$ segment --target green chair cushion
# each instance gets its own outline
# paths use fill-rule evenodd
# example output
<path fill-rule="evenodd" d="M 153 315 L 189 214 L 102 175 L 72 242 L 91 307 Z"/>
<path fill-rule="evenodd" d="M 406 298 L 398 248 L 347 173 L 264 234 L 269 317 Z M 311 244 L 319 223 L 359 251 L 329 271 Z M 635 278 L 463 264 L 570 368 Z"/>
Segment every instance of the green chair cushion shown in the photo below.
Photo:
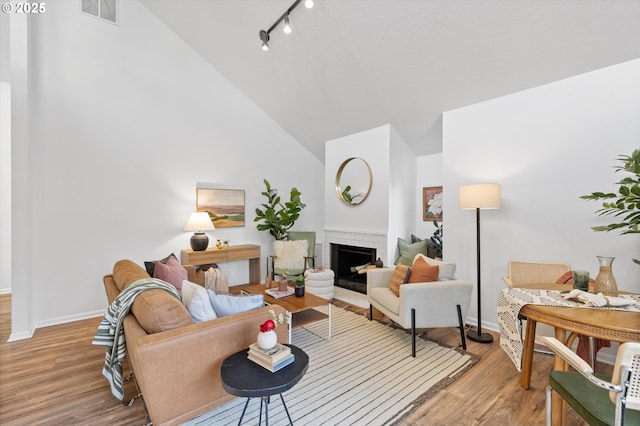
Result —
<path fill-rule="evenodd" d="M 551 371 L 549 378 L 549 383 L 552 389 L 560 395 L 589 425 L 614 425 L 615 405 L 611 401 L 607 390 L 598 387 L 591 383 L 583 376 L 579 373 L 574 371 Z M 626 425 L 640 425 L 640 411 L 632 410 L 626 410 Z M 597 376 L 606 381 L 610 381 L 612 377 L 598 374 Z"/>

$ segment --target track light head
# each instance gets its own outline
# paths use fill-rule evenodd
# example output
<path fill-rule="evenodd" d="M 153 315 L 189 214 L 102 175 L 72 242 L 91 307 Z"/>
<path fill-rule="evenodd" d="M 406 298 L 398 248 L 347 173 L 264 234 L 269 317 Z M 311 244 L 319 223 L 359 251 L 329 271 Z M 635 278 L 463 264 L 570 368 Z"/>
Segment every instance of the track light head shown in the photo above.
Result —
<path fill-rule="evenodd" d="M 285 17 L 283 30 L 285 34 L 290 34 L 292 31 L 292 27 L 291 29 L 289 18 L 289 16 L 288 13 L 286 17 Z"/>
<path fill-rule="evenodd" d="M 309 9 L 313 7 L 314 3 L 313 0 L 306 0 L 305 3 L 305 7 Z"/>
<path fill-rule="evenodd" d="M 262 41 L 262 45 L 261 46 L 262 50 L 267 51 L 269 50 L 269 46 L 268 43 L 269 39 L 269 35 L 266 30 L 261 30 L 259 33 L 260 40 Z"/>

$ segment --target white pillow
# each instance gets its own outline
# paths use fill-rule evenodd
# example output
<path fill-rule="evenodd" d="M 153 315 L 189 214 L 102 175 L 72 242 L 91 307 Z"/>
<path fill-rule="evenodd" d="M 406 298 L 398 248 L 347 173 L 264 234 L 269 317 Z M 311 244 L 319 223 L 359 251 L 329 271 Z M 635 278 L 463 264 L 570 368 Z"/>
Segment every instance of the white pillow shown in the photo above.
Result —
<path fill-rule="evenodd" d="M 423 255 L 419 253 L 414 257 L 413 263 L 418 257 L 422 257 L 429 265 L 434 266 L 436 265 L 439 266 L 439 273 L 438 280 L 442 281 L 445 280 L 453 280 L 454 278 L 456 268 L 456 264 L 453 263 L 440 261 Z"/>
<path fill-rule="evenodd" d="M 201 322 L 217 318 L 216 313 L 213 308 L 205 288 L 199 285 L 186 280 L 182 281 L 182 299 L 183 303 L 188 310 L 195 323 Z"/>
<path fill-rule="evenodd" d="M 290 270 L 305 270 L 305 261 L 304 257 L 308 255 L 308 240 L 285 241 L 277 240 L 274 243 L 274 250 L 276 258 L 274 261 L 274 267 L 283 270 L 287 269 Z"/>
<path fill-rule="evenodd" d="M 254 309 L 260 308 L 264 306 L 264 298 L 262 294 L 252 295 L 233 295 L 217 293 L 209 289 L 208 292 L 209 299 L 218 317 L 221 317 Z"/>

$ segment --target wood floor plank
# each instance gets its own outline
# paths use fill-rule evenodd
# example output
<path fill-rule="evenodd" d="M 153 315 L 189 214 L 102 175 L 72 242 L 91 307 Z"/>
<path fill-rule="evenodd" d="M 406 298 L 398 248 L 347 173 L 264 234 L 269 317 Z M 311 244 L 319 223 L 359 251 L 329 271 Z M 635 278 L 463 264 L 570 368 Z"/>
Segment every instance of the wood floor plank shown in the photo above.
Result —
<path fill-rule="evenodd" d="M 108 383 L 101 373 L 105 350 L 90 344 L 101 318 L 96 318 L 38 329 L 31 339 L 7 343 L 10 332 L 10 295 L 0 295 L 0 425 L 144 425 L 147 421 L 143 404 L 138 400 L 130 407 L 112 396 Z M 553 357 L 535 353 L 531 389 L 527 391 L 520 389 L 520 376 L 498 344 L 498 336 L 493 332 L 495 340 L 490 346 L 468 341 L 468 351 L 480 356 L 480 361 L 457 380 L 418 408 L 403 424 L 420 426 L 429 425 L 544 425 L 545 391 L 548 374 L 553 365 Z M 459 333 L 455 328 L 427 330 L 428 338 L 444 345 L 455 346 L 459 345 Z M 125 402 L 137 394 L 134 382 L 125 382 Z M 586 424 L 569 410 L 568 425 L 581 426 Z M 129 369 L 125 359 L 123 371 L 127 374 Z"/>

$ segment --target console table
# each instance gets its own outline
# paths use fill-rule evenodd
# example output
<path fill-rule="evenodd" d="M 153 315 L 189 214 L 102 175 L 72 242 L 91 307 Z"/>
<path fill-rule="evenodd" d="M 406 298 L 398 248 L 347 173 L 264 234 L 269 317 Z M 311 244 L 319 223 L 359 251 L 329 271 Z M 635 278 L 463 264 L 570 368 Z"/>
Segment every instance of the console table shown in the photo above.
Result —
<path fill-rule="evenodd" d="M 249 283 L 260 283 L 260 265 L 261 249 L 259 245 L 246 244 L 248 245 L 241 245 L 231 246 L 221 249 L 215 248 L 209 248 L 203 251 L 194 251 L 190 249 L 181 250 L 181 264 L 202 265 L 214 263 L 222 263 L 234 261 L 245 260 L 249 260 Z"/>

